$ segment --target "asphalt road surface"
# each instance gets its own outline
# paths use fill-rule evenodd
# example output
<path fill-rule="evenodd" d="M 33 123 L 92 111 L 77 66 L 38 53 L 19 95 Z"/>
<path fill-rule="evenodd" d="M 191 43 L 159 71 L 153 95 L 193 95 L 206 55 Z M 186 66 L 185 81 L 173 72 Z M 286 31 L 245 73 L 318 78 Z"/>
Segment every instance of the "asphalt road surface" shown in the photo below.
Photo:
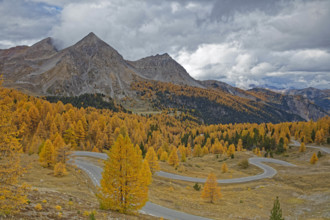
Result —
<path fill-rule="evenodd" d="M 270 178 L 276 175 L 277 171 L 271 167 L 265 164 L 263 164 L 263 162 L 280 164 L 280 165 L 287 166 L 296 166 L 292 164 L 284 161 L 269 158 L 257 157 L 252 157 L 254 158 L 249 158 L 249 163 L 258 167 L 263 170 L 263 173 L 253 176 L 244 177 L 240 178 L 228 179 L 220 179 L 216 181 L 219 183 L 224 183 L 222 184 L 231 183 L 241 183 L 258 180 L 268 178 Z M 179 175 L 162 171 L 158 171 L 160 172 L 156 172 L 156 175 L 167 178 L 179 180 L 192 182 L 205 183 L 206 179 L 202 178 L 197 178 Z M 82 151 L 75 151 L 74 153 L 73 151 L 73 156 L 79 156 L 92 157 L 106 160 L 108 158 L 107 154 L 101 153 L 90 152 Z"/>
<path fill-rule="evenodd" d="M 74 159 L 71 159 L 71 162 L 75 164 L 78 168 L 86 172 L 89 177 L 90 177 L 92 181 L 95 186 L 100 186 L 100 182 L 102 178 L 102 173 L 103 169 L 102 168 L 91 163 L 84 159 L 84 157 L 88 156 L 102 159 L 106 156 L 106 154 L 90 152 L 76 152 L 71 155 L 76 156 Z M 140 210 L 141 213 L 165 218 L 165 219 L 176 220 L 174 219 L 191 220 L 207 220 L 209 219 L 198 216 L 188 214 L 174 210 L 149 202 L 147 202 L 145 206 Z"/>
<path fill-rule="evenodd" d="M 246 177 L 240 178 L 217 180 L 218 183 L 240 183 L 258 180 L 266 178 L 270 178 L 274 176 L 277 172 L 276 170 L 261 162 L 274 163 L 286 166 L 296 166 L 284 161 L 268 158 L 254 157 L 249 159 L 249 163 L 254 165 L 262 169 L 263 173 L 253 176 Z M 71 156 L 75 156 L 75 162 L 76 166 L 86 172 L 96 186 L 100 186 L 100 181 L 102 178 L 102 168 L 99 167 L 85 160 L 84 161 L 84 157 L 91 157 L 105 160 L 108 158 L 107 154 L 101 153 L 90 152 L 82 151 L 74 151 Z M 167 208 L 158 205 L 150 202 L 146 202 L 148 203 L 142 208 L 140 212 L 142 213 L 164 218 L 169 219 L 195 220 L 208 219 L 201 217 L 192 215 L 181 212 Z M 204 183 L 207 179 L 200 178 L 196 178 L 185 176 L 178 175 L 161 171 L 155 173 L 159 176 L 179 180 L 194 182 Z"/>
<path fill-rule="evenodd" d="M 330 154 L 330 148 L 323 147 L 317 146 L 307 146 L 306 144 L 306 147 L 317 149 L 327 153 Z M 293 146 L 300 146 L 301 144 L 301 143 L 295 140 L 292 140 L 293 144 Z"/>
<path fill-rule="evenodd" d="M 284 161 L 268 158 L 256 157 L 252 157 L 254 158 L 249 158 L 249 163 L 258 167 L 262 169 L 263 173 L 257 175 L 239 178 L 227 179 L 220 179 L 216 181 L 219 183 L 224 183 L 222 184 L 233 183 L 241 183 L 253 181 L 273 177 L 277 172 L 276 170 L 271 167 L 267 165 L 262 163 L 263 162 L 281 164 L 279 165 L 290 166 L 296 166 L 292 164 Z M 159 176 L 168 178 L 173 179 L 187 181 L 192 182 L 205 183 L 206 179 L 202 178 L 197 178 L 185 176 L 178 175 L 161 171 L 160 171 L 156 173 Z"/>

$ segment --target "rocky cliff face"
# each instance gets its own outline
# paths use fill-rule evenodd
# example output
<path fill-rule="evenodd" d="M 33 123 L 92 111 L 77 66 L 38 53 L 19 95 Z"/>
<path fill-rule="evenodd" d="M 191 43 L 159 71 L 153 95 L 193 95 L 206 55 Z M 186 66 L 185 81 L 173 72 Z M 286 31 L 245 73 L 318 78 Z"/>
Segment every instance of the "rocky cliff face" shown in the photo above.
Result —
<path fill-rule="evenodd" d="M 50 38 L 45 39 L 32 46 L 17 56 L 9 56 L 3 62 L 3 66 L 1 71 L 5 73 L 5 85 L 17 87 L 21 87 L 35 94 L 44 95 L 78 95 L 86 93 L 101 93 L 120 98 L 130 95 L 129 87 L 131 82 L 139 78 L 118 52 L 99 38 L 95 34 L 91 33 L 74 45 L 58 52 L 53 45 Z"/>
<path fill-rule="evenodd" d="M 166 82 L 170 82 L 181 85 L 186 85 L 198 87 L 204 87 L 200 83 L 191 77 L 183 67 L 174 60 L 166 53 L 162 55 L 151 56 L 135 61 L 130 61 L 129 63 L 142 77 L 153 80 L 157 81 Z"/>
<path fill-rule="evenodd" d="M 233 95 L 238 96 L 242 98 L 248 98 L 246 99 L 256 100 L 256 97 L 243 90 L 229 85 L 229 84 L 222 82 L 214 80 L 206 80 L 204 81 L 199 81 L 202 85 L 206 87 L 206 88 L 219 90 L 230 94 Z"/>
<path fill-rule="evenodd" d="M 322 90 L 310 87 L 308 88 L 296 90 L 287 90 L 283 92 L 284 94 L 289 95 L 294 95 L 298 96 L 298 95 L 308 99 L 317 105 L 321 107 L 326 111 L 329 113 L 330 113 L 330 90 Z"/>
<path fill-rule="evenodd" d="M 298 115 L 306 120 L 316 120 L 321 117 L 328 115 L 329 114 L 319 106 L 309 101 L 308 99 L 301 96 L 289 95 L 285 95 L 278 93 L 266 89 L 258 88 L 248 90 L 253 94 L 261 100 L 259 101 L 265 103 L 275 108 L 280 109 L 292 114 Z"/>

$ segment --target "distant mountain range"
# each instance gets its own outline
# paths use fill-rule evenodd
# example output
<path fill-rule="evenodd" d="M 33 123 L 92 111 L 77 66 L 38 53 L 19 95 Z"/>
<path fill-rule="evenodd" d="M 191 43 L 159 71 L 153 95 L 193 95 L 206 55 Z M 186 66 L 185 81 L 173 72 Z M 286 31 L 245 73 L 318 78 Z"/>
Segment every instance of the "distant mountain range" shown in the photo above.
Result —
<path fill-rule="evenodd" d="M 18 89 L 32 95 L 43 96 L 78 96 L 84 94 L 91 94 L 100 93 L 112 98 L 119 102 L 125 103 L 128 108 L 134 109 L 134 105 L 138 103 L 153 103 L 154 108 L 168 108 L 173 107 L 188 110 L 195 110 L 197 116 L 206 123 L 249 122 L 273 122 L 317 119 L 330 114 L 330 90 L 320 90 L 312 88 L 301 90 L 288 90 L 282 93 L 278 93 L 265 89 L 257 88 L 245 91 L 222 82 L 210 80 L 206 81 L 199 81 L 192 78 L 185 69 L 167 54 L 152 56 L 135 61 L 125 60 L 116 50 L 96 36 L 94 33 L 90 33 L 74 45 L 58 51 L 53 44 L 51 38 L 47 38 L 31 46 L 18 46 L 10 49 L 0 50 L 0 71 L 4 77 L 4 86 Z M 157 90 L 155 83 L 161 83 L 163 88 L 167 88 L 167 94 L 162 96 L 163 90 L 147 98 L 135 86 L 136 82 L 149 82 L 153 85 L 152 89 Z M 248 115 L 241 115 L 245 110 Z M 206 112 L 204 108 L 209 108 Z"/>

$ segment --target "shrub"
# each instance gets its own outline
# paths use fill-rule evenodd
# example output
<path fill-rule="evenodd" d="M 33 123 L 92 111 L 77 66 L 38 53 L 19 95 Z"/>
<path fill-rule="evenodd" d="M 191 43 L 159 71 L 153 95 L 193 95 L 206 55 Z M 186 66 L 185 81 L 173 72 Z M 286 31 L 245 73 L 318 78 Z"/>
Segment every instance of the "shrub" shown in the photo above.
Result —
<path fill-rule="evenodd" d="M 274 202 L 273 209 L 272 207 L 271 213 L 270 220 L 284 220 L 284 218 L 282 216 L 282 210 L 280 206 L 280 203 L 278 198 L 277 196 Z"/>
<path fill-rule="evenodd" d="M 59 205 L 56 205 L 55 208 L 57 211 L 61 211 L 62 209 L 63 208 Z"/>
<path fill-rule="evenodd" d="M 228 167 L 226 163 L 223 163 L 222 168 L 221 166 L 222 173 L 224 173 L 228 172 Z"/>
<path fill-rule="evenodd" d="M 192 187 L 197 191 L 200 191 L 201 190 L 201 186 L 197 183 L 194 183 L 196 184 Z"/>
<path fill-rule="evenodd" d="M 319 158 L 323 156 L 321 152 L 319 150 L 317 156 Z"/>
<path fill-rule="evenodd" d="M 36 204 L 34 208 L 38 211 L 41 211 L 42 210 L 42 206 L 39 202 L 38 204 Z"/>
<path fill-rule="evenodd" d="M 60 162 L 56 164 L 54 168 L 54 176 L 63 176 L 67 174 L 67 171 L 65 167 L 65 164 L 61 162 Z"/>
<path fill-rule="evenodd" d="M 247 159 L 243 159 L 245 160 L 240 161 L 238 165 L 239 167 L 243 169 L 247 169 L 249 167 L 249 163 Z"/>
<path fill-rule="evenodd" d="M 96 220 L 95 216 L 96 212 L 94 211 L 92 211 L 89 215 L 89 220 Z"/>
<path fill-rule="evenodd" d="M 318 160 L 318 158 L 316 154 L 317 153 L 314 153 L 310 160 L 311 165 L 312 164 L 315 164 Z"/>

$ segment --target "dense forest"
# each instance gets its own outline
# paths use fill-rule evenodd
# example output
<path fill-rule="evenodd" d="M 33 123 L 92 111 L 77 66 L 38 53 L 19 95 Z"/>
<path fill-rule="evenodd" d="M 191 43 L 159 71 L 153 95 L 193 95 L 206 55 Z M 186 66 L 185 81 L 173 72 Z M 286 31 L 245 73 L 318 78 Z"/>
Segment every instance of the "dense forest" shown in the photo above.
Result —
<path fill-rule="evenodd" d="M 281 105 L 273 103 L 264 104 L 269 100 L 276 99 L 281 100 L 281 97 L 270 97 L 274 94 L 267 94 L 267 96 L 263 96 L 259 93 L 255 93 L 247 91 L 242 91 L 243 95 L 252 97 L 260 101 L 255 101 L 250 99 L 231 94 L 220 89 L 206 89 L 181 85 L 177 85 L 170 83 L 151 81 L 145 82 L 144 81 L 132 83 L 132 88 L 144 99 L 150 100 L 153 104 L 153 108 L 162 109 L 175 108 L 182 111 L 193 110 L 192 114 L 206 124 L 245 123 L 261 123 L 266 122 L 279 123 L 285 121 L 301 121 L 305 120 L 298 115 L 291 113 L 284 107 L 285 102 Z"/>
<path fill-rule="evenodd" d="M 251 150 L 257 155 L 271 157 L 275 154 L 280 154 L 288 150 L 291 137 L 304 143 L 315 143 L 319 144 L 330 143 L 330 117 L 324 117 L 315 122 L 287 122 L 275 124 L 269 123 L 246 123 L 230 124 L 200 125 L 194 117 L 190 115 L 193 111 L 164 110 L 161 114 L 144 116 L 106 109 L 99 109 L 92 107 L 75 107 L 70 103 L 65 104 L 61 101 L 53 103 L 43 99 L 29 96 L 12 89 L 0 88 L 0 94 L 1 118 L 0 123 L 1 135 L 0 152 L 1 160 L 0 173 L 1 178 L 6 180 L 6 184 L 2 184 L 0 190 L 8 192 L 8 198 L 18 196 L 16 200 L 7 200 L 0 202 L 2 207 L 9 207 L 4 211 L 10 213 L 24 204 L 24 186 L 13 189 L 10 183 L 16 183 L 18 177 L 22 172 L 19 166 L 19 153 L 39 154 L 41 165 L 53 169 L 55 174 L 62 175 L 65 171 L 65 166 L 70 150 L 81 150 L 97 152 L 114 152 L 119 145 L 130 146 L 127 151 L 133 151 L 150 161 L 150 169 L 153 173 L 157 168 L 155 161 L 159 160 L 167 161 L 171 165 L 176 166 L 187 157 L 201 157 L 206 154 L 223 154 L 229 157 L 234 157 L 236 151 Z M 5 178 L 8 167 L 12 167 L 10 178 Z M 15 205 L 8 205 L 8 201 L 14 201 Z M 137 178 L 144 182 L 149 178 Z M 142 162 L 137 165 L 137 170 L 142 166 Z M 81 100 L 89 100 L 89 98 L 82 98 Z M 145 170 L 149 169 L 144 164 Z"/>
<path fill-rule="evenodd" d="M 160 147 L 167 151 L 173 146 L 177 147 L 181 145 L 189 146 L 193 149 L 195 145 L 211 148 L 214 143 L 221 142 L 224 147 L 232 144 L 237 145 L 241 138 L 244 148 L 252 149 L 258 147 L 270 151 L 276 151 L 287 146 L 292 136 L 301 141 L 307 143 L 315 142 L 324 143 L 328 142 L 330 118 L 326 117 L 317 121 L 301 122 L 291 122 L 275 124 L 269 123 L 263 123 L 259 124 L 251 123 L 207 125 L 199 125 L 195 121 L 189 120 L 188 112 L 172 111 L 164 111 L 160 114 L 155 115 L 143 116 L 121 112 L 117 112 L 107 109 L 97 109 L 92 107 L 82 108 L 76 108 L 71 103 L 63 104 L 60 100 L 56 103 L 51 103 L 45 100 L 29 96 L 12 89 L 1 88 L 1 93 L 4 101 L 11 106 L 12 124 L 18 132 L 18 136 L 24 152 L 38 153 L 42 144 L 48 139 L 53 142 L 58 138 L 62 138 L 65 145 L 69 145 L 71 149 L 82 150 L 93 150 L 101 151 L 109 149 L 119 134 L 128 135 L 134 145 L 138 144 L 146 148 L 152 147 L 157 151 Z"/>
<path fill-rule="evenodd" d="M 109 97 L 107 97 L 103 94 L 98 93 L 94 94 L 83 94 L 79 96 L 72 96 L 68 97 L 62 96 L 46 96 L 45 99 L 52 103 L 56 103 L 60 100 L 63 104 L 67 104 L 69 103 L 73 105 L 75 107 L 79 108 L 84 107 L 82 108 L 93 107 L 99 109 L 108 109 L 112 110 L 116 112 L 120 111 L 127 112 L 125 108 L 124 109 L 121 105 L 117 105 L 113 99 Z"/>

